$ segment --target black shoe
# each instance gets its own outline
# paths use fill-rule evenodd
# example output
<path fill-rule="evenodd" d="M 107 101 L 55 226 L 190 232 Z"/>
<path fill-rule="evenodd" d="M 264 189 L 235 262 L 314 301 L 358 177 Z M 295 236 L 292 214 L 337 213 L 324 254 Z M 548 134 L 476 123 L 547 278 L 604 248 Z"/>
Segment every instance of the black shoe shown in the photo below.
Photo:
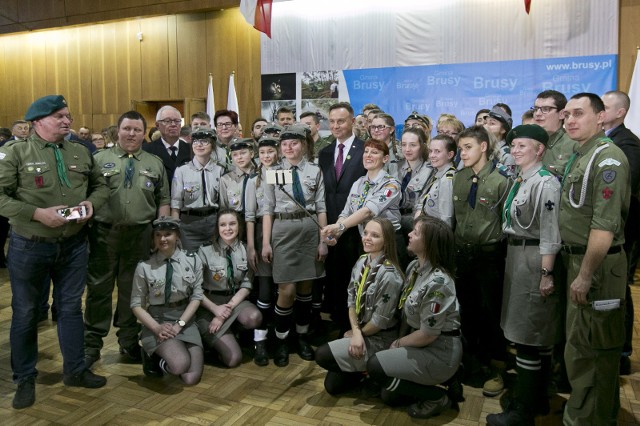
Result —
<path fill-rule="evenodd" d="M 510 426 L 514 425 L 523 426 L 531 426 L 535 425 L 535 418 L 517 406 L 516 408 L 502 413 L 494 414 L 490 414 L 486 416 L 487 425 L 492 426 Z"/>
<path fill-rule="evenodd" d="M 276 349 L 274 355 L 273 359 L 276 366 L 280 367 L 284 367 L 288 365 L 289 361 L 289 348 L 286 339 L 277 339 L 278 341 Z"/>
<path fill-rule="evenodd" d="M 300 334 L 298 338 L 298 348 L 297 352 L 300 357 L 304 360 L 309 361 L 313 361 L 315 358 L 315 353 L 312 347 L 309 343 L 307 339 L 307 334 Z"/>
<path fill-rule="evenodd" d="M 255 346 L 254 363 L 259 366 L 265 366 L 269 364 L 269 358 L 266 346 L 266 340 L 265 340 L 255 342 Z"/>
<path fill-rule="evenodd" d="M 18 387 L 13 400 L 12 405 L 13 409 L 21 409 L 29 407 L 33 405 L 35 401 L 35 377 L 31 377 L 24 380 L 18 384 Z"/>
<path fill-rule="evenodd" d="M 84 358 L 85 368 L 87 369 L 91 369 L 94 364 L 100 359 L 100 354 L 85 354 Z"/>
<path fill-rule="evenodd" d="M 619 374 L 622 375 L 630 375 L 631 373 L 631 365 L 630 358 L 631 357 L 622 355 L 620 359 Z"/>
<path fill-rule="evenodd" d="M 89 370 L 85 368 L 82 372 L 75 375 L 64 375 L 63 381 L 66 386 L 78 387 L 91 388 L 99 388 L 105 386 L 108 380 L 105 377 L 96 375 Z"/>
<path fill-rule="evenodd" d="M 428 400 L 413 404 L 408 407 L 407 412 L 410 417 L 424 419 L 436 416 L 451 407 L 451 402 L 448 397 L 445 395 L 440 398 L 440 399 L 432 401 L 433 400 Z"/>
<path fill-rule="evenodd" d="M 140 347 L 137 343 L 129 347 L 120 346 L 120 354 L 127 355 L 132 361 L 136 362 L 140 362 L 143 360 L 142 359 Z"/>
<path fill-rule="evenodd" d="M 141 348 L 141 353 L 143 369 L 144 376 L 153 377 L 161 377 L 164 375 L 160 369 L 159 364 L 159 359 L 156 354 L 149 356 L 143 348 Z"/>

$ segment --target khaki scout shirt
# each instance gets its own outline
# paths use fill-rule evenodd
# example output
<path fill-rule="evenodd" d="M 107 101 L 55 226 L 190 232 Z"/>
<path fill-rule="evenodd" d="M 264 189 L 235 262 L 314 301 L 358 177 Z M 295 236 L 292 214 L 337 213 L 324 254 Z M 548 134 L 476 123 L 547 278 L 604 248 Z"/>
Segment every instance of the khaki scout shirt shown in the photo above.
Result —
<path fill-rule="evenodd" d="M 559 177 L 562 177 L 564 173 L 566 165 L 570 157 L 578 146 L 577 142 L 571 139 L 563 128 L 561 128 L 550 136 L 543 158 L 543 163 L 550 172 Z"/>
<path fill-rule="evenodd" d="M 198 254 L 204 266 L 204 280 L 203 289 L 205 290 L 221 292 L 230 291 L 235 287 L 236 293 L 240 288 L 252 289 L 253 272 L 249 268 L 246 251 L 246 249 L 242 243 L 237 240 L 230 246 L 229 246 L 219 238 L 216 244 L 208 244 L 199 248 Z M 233 283 L 229 281 L 226 253 L 228 247 L 231 247 L 231 255 L 233 271 Z"/>
<path fill-rule="evenodd" d="M 476 195 L 476 201 L 474 210 L 469 204 L 468 200 L 474 174 L 473 168 L 469 167 L 462 169 L 455 175 L 453 185 L 453 192 L 454 214 L 456 223 L 455 230 L 456 244 L 471 244 L 478 245 L 499 242 L 502 238 L 501 216 L 503 207 L 510 185 L 507 176 L 503 176 L 490 160 L 478 174 L 478 187 Z"/>
<path fill-rule="evenodd" d="M 326 211 L 324 182 L 322 172 L 318 165 L 303 158 L 298 164 L 298 175 L 305 201 L 305 209 L 310 212 L 325 213 Z M 278 185 L 267 184 L 264 189 L 265 205 L 265 214 L 302 212 L 300 207 L 286 195 Z M 290 196 L 294 197 L 293 184 L 285 184 L 284 189 Z M 294 167 L 285 159 L 283 159 L 279 169 L 291 169 Z"/>
<path fill-rule="evenodd" d="M 158 157 L 141 149 L 132 155 L 134 160 L 135 174 L 130 188 L 124 188 L 125 172 L 130 155 L 117 145 L 110 149 L 104 150 L 94 156 L 98 167 L 105 178 L 110 191 L 109 201 L 100 209 L 96 211 L 95 220 L 104 223 L 126 225 L 144 224 L 149 223 L 157 217 L 157 209 L 161 206 L 170 204 L 169 188 L 164 165 Z"/>
<path fill-rule="evenodd" d="M 145 309 L 150 305 L 165 305 L 165 287 L 167 267 L 166 258 L 157 251 L 149 260 L 138 263 L 133 279 L 130 307 L 141 307 Z M 203 279 L 203 267 L 200 258 L 195 254 L 187 254 L 177 247 L 171 258 L 173 273 L 171 281 L 171 290 L 170 303 L 179 302 L 186 299 L 190 301 L 203 299 L 202 285 Z"/>
<path fill-rule="evenodd" d="M 177 168 L 173 178 L 171 193 L 171 207 L 175 209 L 184 210 L 210 208 L 218 208 L 219 202 L 219 198 L 220 178 L 225 171 L 211 159 L 204 167 L 194 158 L 192 161 Z M 203 191 L 206 184 L 206 194 L 203 195 Z M 204 169 L 204 177 L 202 172 Z"/>
<path fill-rule="evenodd" d="M 0 215 L 8 217 L 15 233 L 28 238 L 34 236 L 53 238 L 68 237 L 80 231 L 84 224 L 72 221 L 60 227 L 52 228 L 31 219 L 37 209 L 61 205 L 72 207 L 86 200 L 92 202 L 94 211 L 102 206 L 108 198 L 108 190 L 105 184 L 105 180 L 87 148 L 80 144 L 68 141 L 59 142 L 71 188 L 60 184 L 55 156 L 53 147 L 46 147 L 47 142 L 35 134 L 24 140 L 11 141 L 0 148 Z"/>
<path fill-rule="evenodd" d="M 253 175 L 253 170 L 248 173 L 243 173 L 240 169 L 236 168 L 223 175 L 220 179 L 219 193 L 220 195 L 220 209 L 232 209 L 239 212 L 242 212 L 244 208 L 244 193 L 246 189 L 244 182 L 246 176 L 247 180 Z"/>
<path fill-rule="evenodd" d="M 453 178 L 458 170 L 450 163 L 435 171 L 434 175 L 430 178 L 429 182 L 420 196 L 414 208 L 414 213 L 418 210 L 428 216 L 439 218 L 445 222 L 449 227 L 453 227 Z"/>
<path fill-rule="evenodd" d="M 408 183 L 402 196 L 400 204 L 400 209 L 406 209 L 414 211 L 414 207 L 418 201 L 421 193 L 424 191 L 434 171 L 432 167 L 427 162 L 420 160 L 416 166 L 412 171 L 411 178 Z M 399 168 L 397 178 L 399 182 L 402 182 L 410 167 L 408 160 L 402 160 L 399 164 Z"/>
<path fill-rule="evenodd" d="M 590 230 L 595 229 L 612 232 L 614 236 L 612 246 L 624 244 L 624 225 L 628 212 L 630 200 L 629 166 L 626 156 L 610 139 L 605 137 L 602 131 L 584 144 L 576 149 L 579 155 L 566 175 L 562 188 L 562 197 L 560 203 L 560 232 L 564 244 L 571 245 L 587 246 Z M 585 182 L 588 163 L 592 164 Z M 580 204 L 582 194 L 584 194 L 582 202 Z"/>

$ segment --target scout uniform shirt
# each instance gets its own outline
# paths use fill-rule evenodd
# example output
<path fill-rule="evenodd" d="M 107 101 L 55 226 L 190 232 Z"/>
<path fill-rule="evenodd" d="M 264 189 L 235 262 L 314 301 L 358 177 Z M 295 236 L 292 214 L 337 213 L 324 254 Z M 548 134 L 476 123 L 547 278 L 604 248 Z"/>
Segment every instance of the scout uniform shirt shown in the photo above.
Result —
<path fill-rule="evenodd" d="M 400 162 L 404 159 L 401 149 L 401 147 L 397 140 L 391 139 L 389 146 L 389 161 L 385 164 L 384 169 L 386 171 L 391 175 L 394 176 L 398 175 L 399 171 Z"/>
<path fill-rule="evenodd" d="M 201 247 L 198 251 L 198 255 L 204 265 L 204 279 L 203 290 L 224 293 L 231 295 L 235 294 L 239 289 L 244 288 L 251 290 L 252 286 L 253 275 L 248 266 L 247 256 L 245 247 L 238 239 L 229 246 L 219 238 L 217 244 L 207 244 Z M 227 248 L 230 251 L 231 265 L 227 258 Z M 231 270 L 233 279 L 229 279 Z"/>
<path fill-rule="evenodd" d="M 203 167 L 195 158 L 192 161 L 177 168 L 175 172 L 172 184 L 171 197 L 171 208 L 182 210 L 218 208 L 219 204 L 219 194 L 220 180 L 224 172 L 222 168 L 211 160 Z M 206 189 L 206 193 L 202 192 Z"/>
<path fill-rule="evenodd" d="M 418 273 L 413 288 L 407 287 L 402 292 L 409 292 L 403 304 L 403 316 L 410 327 L 416 330 L 420 330 L 425 334 L 431 336 L 437 336 L 444 332 L 456 331 L 460 328 L 459 304 L 457 298 L 453 279 L 447 274 L 440 270 L 432 267 L 428 260 L 421 268 L 418 261 L 414 259 L 407 269 L 407 285 L 410 285 L 414 271 Z"/>
<path fill-rule="evenodd" d="M 579 144 L 570 138 L 564 129 L 562 127 L 557 131 L 549 136 L 549 140 L 543 158 L 543 163 L 549 172 L 560 178 L 563 176 L 567 162 L 575 150 L 578 148 Z"/>
<path fill-rule="evenodd" d="M 256 222 L 256 219 L 260 218 L 266 214 L 265 207 L 265 200 L 264 193 L 267 185 L 266 180 L 266 172 L 269 168 L 261 167 L 260 172 L 251 177 L 248 182 L 245 192 L 245 222 Z"/>
<path fill-rule="evenodd" d="M 61 184 L 58 174 L 54 148 L 45 146 L 49 143 L 34 134 L 26 140 L 17 140 L 6 143 L 0 150 L 0 215 L 8 218 L 14 232 L 26 238 L 35 236 L 49 238 L 64 238 L 72 236 L 79 232 L 85 224 L 71 221 L 60 227 L 52 228 L 31 219 L 36 209 L 59 205 L 76 206 L 81 202 L 87 200 L 93 204 L 94 211 L 102 206 L 109 196 L 104 177 L 100 173 L 100 169 L 95 165 L 93 157 L 85 147 L 75 142 L 65 141 L 57 143 L 60 148 L 70 187 Z"/>
<path fill-rule="evenodd" d="M 252 171 L 249 173 L 243 173 L 239 168 L 233 168 L 232 170 L 223 175 L 220 179 L 220 185 L 219 189 L 220 197 L 220 209 L 232 209 L 238 212 L 242 212 L 244 209 L 244 200 L 246 183 L 252 175 Z"/>
<path fill-rule="evenodd" d="M 473 185 L 474 173 L 472 167 L 466 167 L 455 175 L 453 183 L 453 194 L 454 212 L 456 224 L 455 231 L 456 244 L 465 244 L 480 245 L 500 242 L 502 238 L 502 232 L 501 217 L 503 205 L 509 189 L 509 179 L 499 171 L 490 160 L 477 175 L 477 190 L 475 200 L 475 208 L 471 208 L 470 193 Z"/>
<path fill-rule="evenodd" d="M 159 252 L 155 252 L 149 260 L 138 263 L 133 280 L 130 308 L 139 307 L 146 309 L 150 305 L 165 305 L 165 289 L 167 265 L 167 259 Z M 170 303 L 185 301 L 202 300 L 203 296 L 202 286 L 203 280 L 203 264 L 196 254 L 187 254 L 177 247 L 170 259 L 173 270 L 171 289 Z"/>
<path fill-rule="evenodd" d="M 519 238 L 540 240 L 540 255 L 556 254 L 560 250 L 561 244 L 558 221 L 559 206 L 561 186 L 555 177 L 543 167 L 542 163 L 538 163 L 519 176 L 522 180 L 509 209 L 509 219 L 503 221 L 503 230 L 505 234 Z M 505 205 L 505 209 L 509 206 Z"/>
<path fill-rule="evenodd" d="M 433 168 L 427 163 L 420 159 L 415 168 L 411 172 L 411 177 L 401 197 L 400 209 L 404 211 L 403 214 L 408 214 L 412 213 L 415 205 L 419 199 L 420 195 L 426 187 L 433 172 Z M 404 183 L 404 180 L 410 168 L 408 161 L 402 160 L 399 166 L 398 179 L 401 183 L 401 188 Z"/>
<path fill-rule="evenodd" d="M 393 226 L 396 231 L 400 230 L 400 218 L 399 205 L 401 197 L 400 184 L 397 180 L 383 169 L 381 169 L 373 180 L 369 180 L 368 175 L 361 176 L 352 186 L 345 206 L 339 217 L 346 218 L 361 208 L 366 207 L 372 212 L 374 217 L 380 216 L 388 219 L 392 222 Z M 364 228 L 363 224 L 359 224 L 358 226 L 361 236 Z"/>
<path fill-rule="evenodd" d="M 356 310 L 359 325 L 363 325 L 369 322 L 383 330 L 391 328 L 397 324 L 397 317 L 396 313 L 398 302 L 403 285 L 403 277 L 393 264 L 381 256 L 369 262 L 369 254 L 364 254 L 358 260 L 352 269 L 351 278 L 348 288 L 348 307 Z M 356 308 L 360 302 L 360 309 Z"/>
<path fill-rule="evenodd" d="M 630 198 L 629 169 L 627 158 L 617 146 L 601 132 L 576 149 L 577 157 L 565 175 L 562 187 L 562 195 L 560 206 L 561 240 L 567 245 L 587 247 L 590 229 L 596 229 L 612 232 L 614 236 L 612 246 L 624 244 L 624 222 L 628 213 Z"/>
<path fill-rule="evenodd" d="M 498 142 L 498 146 L 499 158 L 497 159 L 499 168 L 505 171 L 508 177 L 514 177 L 516 174 L 516 167 L 515 161 L 513 157 L 510 153 L 510 148 L 507 144 L 505 140 L 501 140 L 503 141 Z"/>
<path fill-rule="evenodd" d="M 304 196 L 306 210 L 312 213 L 326 213 L 324 182 L 321 170 L 317 164 L 310 162 L 303 158 L 297 165 L 298 169 L 297 173 L 299 178 Z M 272 215 L 275 213 L 288 213 L 301 212 L 300 207 L 296 204 L 281 190 L 279 185 L 267 185 L 263 180 L 262 185 L 266 185 L 264 190 L 265 204 L 265 213 Z M 287 159 L 283 159 L 281 165 L 277 168 L 287 170 L 293 168 Z M 290 196 L 294 196 L 292 184 L 285 184 L 284 189 Z"/>
<path fill-rule="evenodd" d="M 420 211 L 428 216 L 439 218 L 449 225 L 449 227 L 453 227 L 453 180 L 456 173 L 456 169 L 451 162 L 438 170 L 432 175 L 424 191 L 417 202 L 413 212 Z"/>
<path fill-rule="evenodd" d="M 95 220 L 102 223 L 125 225 L 148 224 L 156 218 L 158 207 L 171 204 L 165 166 L 159 158 L 141 149 L 130 155 L 119 146 L 115 146 L 94 155 L 95 161 L 106 181 L 110 191 L 109 201 L 101 209 L 95 210 Z M 133 173 L 130 184 L 127 177 L 130 157 L 133 161 Z"/>

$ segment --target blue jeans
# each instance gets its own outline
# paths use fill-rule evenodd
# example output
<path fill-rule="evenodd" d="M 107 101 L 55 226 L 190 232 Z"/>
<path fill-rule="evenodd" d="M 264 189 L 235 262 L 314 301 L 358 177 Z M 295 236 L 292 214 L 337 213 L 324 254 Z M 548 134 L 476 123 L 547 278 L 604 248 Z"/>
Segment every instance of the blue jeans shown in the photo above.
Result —
<path fill-rule="evenodd" d="M 37 325 L 42 296 L 48 285 L 50 277 L 53 282 L 53 297 L 58 310 L 57 332 L 63 360 L 63 374 L 68 375 L 76 374 L 84 370 L 83 327 L 81 300 L 85 285 L 88 257 L 86 234 L 83 230 L 78 234 L 58 243 L 50 243 L 31 241 L 12 232 L 8 250 L 8 266 L 12 292 L 12 320 L 10 332 L 11 360 L 14 382 L 19 383 L 26 379 L 37 375 L 36 364 L 38 356 Z"/>

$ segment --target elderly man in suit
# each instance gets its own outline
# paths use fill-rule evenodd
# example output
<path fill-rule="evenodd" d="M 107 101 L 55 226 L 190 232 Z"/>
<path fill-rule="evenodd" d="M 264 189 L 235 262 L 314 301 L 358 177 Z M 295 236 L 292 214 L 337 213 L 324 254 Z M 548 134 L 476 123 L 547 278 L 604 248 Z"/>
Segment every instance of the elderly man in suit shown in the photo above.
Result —
<path fill-rule="evenodd" d="M 149 144 L 143 144 L 142 149 L 156 155 L 161 159 L 166 169 L 169 187 L 174 175 L 175 169 L 191 160 L 191 146 L 179 138 L 182 124 L 182 117 L 180 112 L 175 108 L 169 105 L 165 105 L 158 110 L 156 117 L 156 126 L 159 130 L 161 134 L 161 138 Z"/>
<path fill-rule="evenodd" d="M 631 188 L 631 195 L 628 219 L 625 224 L 625 241 L 624 248 L 629 265 L 627 278 L 626 299 L 625 331 L 626 335 L 620 365 L 620 374 L 627 375 L 631 372 L 630 357 L 632 350 L 632 337 L 634 317 L 634 308 L 629 285 L 633 283 L 635 270 L 638 262 L 640 233 L 640 224 L 636 219 L 640 213 L 640 139 L 629 129 L 623 124 L 630 106 L 630 99 L 626 93 L 619 91 L 610 91 L 601 96 L 605 107 L 605 113 L 603 127 L 607 136 L 623 151 L 629 163 L 629 172 Z"/>
<path fill-rule="evenodd" d="M 356 137 L 353 132 L 354 120 L 354 111 L 350 104 L 345 102 L 341 102 L 332 105 L 329 110 L 329 123 L 332 134 L 337 140 L 321 150 L 318 155 L 318 162 L 323 174 L 328 223 L 335 223 L 346 204 L 349 192 L 354 182 L 366 173 L 362 160 L 364 149 L 364 142 Z M 324 293 L 324 305 L 331 308 L 332 319 L 338 323 L 342 332 L 350 328 L 348 316 L 347 301 L 347 288 L 350 278 L 351 270 L 362 251 L 362 245 L 358 229 L 354 227 L 346 231 L 340 238 L 335 246 L 329 248 L 329 253 L 325 262 L 326 277 Z"/>

